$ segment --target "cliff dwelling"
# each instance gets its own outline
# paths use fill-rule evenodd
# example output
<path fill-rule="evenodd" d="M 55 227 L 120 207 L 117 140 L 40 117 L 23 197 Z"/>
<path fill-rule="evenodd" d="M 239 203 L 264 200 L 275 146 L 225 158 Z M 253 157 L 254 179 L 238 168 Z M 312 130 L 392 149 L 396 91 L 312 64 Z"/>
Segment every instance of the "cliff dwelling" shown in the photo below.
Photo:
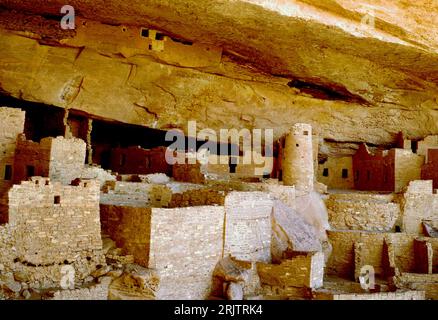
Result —
<path fill-rule="evenodd" d="M 135 1 L 69 1 L 68 11 L 59 0 L 0 0 L 0 300 L 438 300 L 438 3 L 422 0 L 410 3 L 403 1 L 346 1 L 215 0 Z"/>

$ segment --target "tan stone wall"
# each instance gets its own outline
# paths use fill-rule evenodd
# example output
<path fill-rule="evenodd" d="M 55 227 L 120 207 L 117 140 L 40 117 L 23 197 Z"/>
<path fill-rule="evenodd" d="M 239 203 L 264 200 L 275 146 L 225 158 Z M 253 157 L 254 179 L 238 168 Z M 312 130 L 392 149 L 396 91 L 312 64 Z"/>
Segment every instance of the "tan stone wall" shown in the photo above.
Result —
<path fill-rule="evenodd" d="M 175 163 L 172 168 L 172 175 L 175 180 L 184 182 L 197 183 L 201 184 L 205 182 L 205 177 L 201 167 L 203 166 L 199 163 L 193 164 L 186 163 L 182 164 Z"/>
<path fill-rule="evenodd" d="M 325 163 L 318 165 L 317 177 L 317 181 L 327 185 L 328 188 L 335 189 L 353 189 L 354 185 L 353 162 L 352 157 L 329 157 Z M 343 170 L 348 170 L 348 176 L 345 178 L 343 178 Z M 328 170 L 328 176 L 323 176 L 324 169 Z"/>
<path fill-rule="evenodd" d="M 301 254 L 286 260 L 284 260 L 279 264 L 273 264 L 257 263 L 257 268 L 262 285 L 266 285 L 284 287 L 296 287 L 319 288 L 323 286 L 324 264 L 324 256 L 322 252 L 313 253 Z"/>
<path fill-rule="evenodd" d="M 19 237 L 15 242 L 18 257 L 21 261 L 39 265 L 57 264 L 66 261 L 76 261 L 78 253 L 89 251 L 99 250 L 103 247 L 100 235 L 99 202 L 99 184 L 95 181 L 83 181 L 77 186 L 63 186 L 59 183 L 53 182 L 46 178 L 33 177 L 31 181 L 27 181 L 13 187 L 9 192 L 9 222 L 15 229 Z"/>
<path fill-rule="evenodd" d="M 12 108 L 0 107 L 0 223 L 3 223 L 7 221 L 7 193 L 12 184 L 12 179 L 5 181 L 6 165 L 11 166 L 13 176 L 14 160 L 16 145 L 18 135 L 24 131 L 25 112 L 19 109 Z"/>
<path fill-rule="evenodd" d="M 0 227 L 0 264 L 5 272 L 13 272 L 13 276 L 21 282 L 26 282 L 31 288 L 42 289 L 60 287 L 63 274 L 62 268 L 67 265 L 71 265 L 75 271 L 74 277 L 77 284 L 88 276 L 95 270 L 97 265 L 105 264 L 102 248 L 99 213 L 99 184 L 94 181 L 83 181 L 77 186 L 63 186 L 58 183 L 52 183 L 46 178 L 33 177 L 32 181 L 27 181 L 10 189 L 9 193 L 10 201 L 10 223 Z M 60 196 L 60 204 L 54 204 L 55 196 Z"/>
<path fill-rule="evenodd" d="M 438 214 L 438 194 L 432 194 L 432 180 L 426 180 L 424 181 L 412 181 L 409 185 L 401 200 L 402 216 L 402 231 L 411 234 L 423 234 L 422 220 L 437 220 Z"/>
<path fill-rule="evenodd" d="M 424 164 L 425 158 L 424 156 L 420 156 L 411 152 L 412 151 L 401 149 L 395 149 L 395 192 L 400 192 L 408 185 L 410 181 L 417 180 L 421 180 L 421 168 Z"/>
<path fill-rule="evenodd" d="M 86 144 L 83 140 L 75 138 L 69 139 L 62 137 L 53 138 L 49 137 L 41 139 L 40 143 L 34 142 L 26 139 L 24 135 L 20 135 L 17 144 L 14 173 L 14 182 L 18 183 L 29 178 L 28 173 L 28 166 L 32 166 L 34 170 L 33 176 L 49 177 L 53 181 L 58 181 L 65 185 L 69 184 L 75 179 L 81 177 L 84 168 L 86 152 Z"/>
<path fill-rule="evenodd" d="M 262 190 L 269 193 L 273 198 L 281 201 L 287 206 L 293 209 L 297 208 L 296 207 L 296 203 L 295 201 L 296 195 L 296 191 L 295 186 L 285 186 L 277 184 L 265 183 L 261 183 L 260 185 Z"/>
<path fill-rule="evenodd" d="M 171 208 L 182 207 L 196 206 L 213 205 L 224 205 L 226 193 L 223 191 L 219 191 L 207 189 L 203 189 L 199 190 L 188 190 L 182 193 L 176 193 L 172 195 L 172 199 L 168 206 Z"/>
<path fill-rule="evenodd" d="M 102 221 L 106 224 L 105 229 L 127 253 L 134 255 L 136 262 L 146 267 L 157 270 L 160 277 L 160 288 L 156 295 L 156 299 L 205 299 L 210 292 L 213 271 L 217 263 L 223 256 L 223 249 L 224 207 L 205 206 L 169 209 L 121 207 L 101 205 Z"/>
<path fill-rule="evenodd" d="M 45 144 L 46 139 L 50 143 L 51 149 L 50 153 L 49 176 L 52 181 L 58 181 L 64 184 L 69 184 L 76 178 L 80 177 L 80 173 L 84 168 L 86 153 L 86 143 L 82 140 L 77 138 L 67 139 L 60 137 L 55 138 L 45 138 L 41 140 L 41 145 Z"/>
<path fill-rule="evenodd" d="M 354 243 L 358 242 L 363 243 L 363 246 L 369 250 L 366 256 L 364 254 L 361 260 L 364 265 L 366 264 L 374 267 L 376 274 L 380 274 L 383 272 L 382 259 L 384 233 L 352 231 L 327 231 L 330 242 L 332 246 L 332 252 L 327 263 L 326 268 L 328 274 L 336 275 L 350 279 L 354 279 L 355 267 L 355 262 Z"/>
<path fill-rule="evenodd" d="M 51 145 L 51 141 L 47 139 L 39 143 L 26 139 L 25 135 L 21 134 L 17 140 L 17 144 L 16 151 L 14 169 L 14 183 L 17 184 L 30 178 L 28 168 L 32 167 L 34 172 L 31 176 L 49 177 L 50 153 Z"/>
<path fill-rule="evenodd" d="M 410 290 L 408 291 L 402 290 L 394 292 L 380 292 L 376 293 L 356 294 L 333 294 L 333 300 L 426 300 L 425 291 L 418 291 Z"/>
<path fill-rule="evenodd" d="M 103 233 L 108 234 L 116 243 L 117 247 L 123 248 L 124 254 L 132 254 L 135 258 L 135 262 L 147 267 L 149 263 L 150 251 L 151 223 L 151 208 L 124 206 L 108 205 L 100 204 L 100 216 Z"/>
<path fill-rule="evenodd" d="M 395 231 L 395 225 L 400 216 L 400 208 L 398 203 L 395 203 L 394 195 L 384 195 L 360 193 L 350 193 L 346 194 L 332 194 L 325 200 L 329 216 L 329 221 L 332 228 L 340 230 L 357 230 L 380 231 Z"/>
<path fill-rule="evenodd" d="M 361 266 L 368 265 L 374 267 L 377 276 L 384 274 L 388 259 L 392 261 L 393 265 L 401 272 L 416 272 L 416 260 L 418 257 L 414 249 L 414 241 L 416 236 L 403 233 L 380 233 L 357 231 L 328 231 L 329 240 L 333 248 L 332 253 L 327 263 L 327 273 L 353 279 L 356 270 L 356 275 Z M 434 238 L 426 238 L 431 244 L 433 252 L 433 261 L 432 263 L 435 267 L 438 262 L 437 254 L 438 250 L 438 239 Z M 356 245 L 360 243 L 360 248 Z M 436 273 L 436 267 L 433 269 Z M 388 251 L 390 255 L 388 258 Z"/>
<path fill-rule="evenodd" d="M 141 183 L 143 182 L 108 181 L 103 188 L 103 192 L 101 195 L 101 203 L 106 204 L 135 206 L 140 207 L 150 206 L 155 207 L 165 207 L 169 205 L 172 195 L 172 191 L 164 185 L 157 184 Z"/>
<path fill-rule="evenodd" d="M 226 219 L 225 234 L 225 245 L 224 249 L 225 255 L 229 254 L 240 260 L 249 261 L 256 261 L 271 262 L 271 234 L 272 226 L 271 215 L 273 208 L 273 202 L 271 198 L 267 193 L 261 192 L 232 192 L 227 195 L 225 202 Z"/>

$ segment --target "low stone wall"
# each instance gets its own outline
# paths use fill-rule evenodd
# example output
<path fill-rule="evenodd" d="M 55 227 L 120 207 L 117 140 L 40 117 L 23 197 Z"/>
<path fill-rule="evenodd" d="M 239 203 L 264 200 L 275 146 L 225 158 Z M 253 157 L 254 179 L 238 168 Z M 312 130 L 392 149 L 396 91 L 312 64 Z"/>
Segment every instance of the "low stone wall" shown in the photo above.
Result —
<path fill-rule="evenodd" d="M 182 207 L 196 206 L 211 205 L 224 205 L 226 193 L 224 191 L 220 191 L 208 189 L 203 189 L 199 190 L 189 190 L 182 193 L 176 193 L 172 195 L 172 198 L 168 206 L 171 208 Z"/>
<path fill-rule="evenodd" d="M 356 193 L 349 193 L 347 194 L 331 194 L 325 202 L 328 210 L 330 224 L 333 229 L 344 230 L 357 230 L 378 231 L 387 232 L 395 230 L 395 225 L 400 215 L 400 206 L 395 202 L 394 195 L 387 195 Z"/>
<path fill-rule="evenodd" d="M 388 267 L 396 268 L 400 272 L 416 272 L 421 252 L 415 251 L 415 241 L 418 236 L 401 233 L 386 233 L 355 231 L 328 231 L 329 240 L 332 245 L 333 250 L 326 267 L 328 274 L 336 275 L 350 279 L 357 277 L 358 270 L 363 266 L 368 265 L 374 268 L 376 275 L 383 275 L 391 272 Z M 433 272 L 437 272 L 438 238 L 421 238 L 430 243 L 433 251 Z"/>
<path fill-rule="evenodd" d="M 169 188 L 161 184 L 151 184 L 139 182 L 110 181 L 105 184 L 100 200 L 102 204 L 123 205 L 142 207 L 150 206 L 153 207 L 167 207 L 171 200 L 172 192 Z"/>
<path fill-rule="evenodd" d="M 315 253 L 307 253 L 295 256 L 289 259 L 283 261 L 279 264 L 273 264 L 257 263 L 257 268 L 262 285 L 266 285 L 284 287 L 296 287 L 319 288 L 323 286 L 324 264 L 324 256 L 322 252 Z"/>

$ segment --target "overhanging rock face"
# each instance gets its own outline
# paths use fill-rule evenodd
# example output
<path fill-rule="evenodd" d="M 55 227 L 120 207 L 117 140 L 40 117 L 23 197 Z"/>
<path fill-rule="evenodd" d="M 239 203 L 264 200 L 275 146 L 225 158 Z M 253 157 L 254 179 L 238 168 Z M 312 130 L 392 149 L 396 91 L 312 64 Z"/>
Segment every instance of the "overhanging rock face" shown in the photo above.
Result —
<path fill-rule="evenodd" d="M 377 7 L 365 0 L 353 3 L 346 1 L 235 1 L 226 3 L 217 1 L 174 1 L 166 3 L 159 1 L 129 1 L 122 3 L 112 0 L 101 6 L 91 1 L 71 1 L 71 5 L 88 20 L 84 31 L 81 23 L 75 32 L 57 31 L 58 21 L 44 19 L 34 26 L 20 14 L 3 11 L 0 34 L 2 55 L 0 78 L 2 92 L 27 100 L 80 110 L 94 116 L 164 129 L 172 127 L 186 128 L 187 120 L 196 120 L 199 127 L 274 128 L 275 138 L 285 133 L 293 122 L 310 122 L 321 137 L 341 144 L 328 144 L 324 153 L 335 152 L 338 148 L 347 153 L 359 142 L 382 144 L 394 142 L 396 133 L 402 128 L 409 137 L 418 138 L 438 133 L 437 90 L 438 68 L 436 63 L 438 40 L 434 32 L 437 8 L 431 3 L 418 2 L 407 5 L 399 1 L 385 1 Z M 26 3 L 4 0 L 0 2 L 9 9 L 28 10 L 36 15 L 58 14 L 63 3 L 55 0 Z M 167 39 L 163 45 L 152 42 L 151 50 L 141 44 L 141 27 L 156 29 Z M 196 25 L 190 22 L 196 16 Z M 365 23 L 373 16 L 372 23 Z"/>

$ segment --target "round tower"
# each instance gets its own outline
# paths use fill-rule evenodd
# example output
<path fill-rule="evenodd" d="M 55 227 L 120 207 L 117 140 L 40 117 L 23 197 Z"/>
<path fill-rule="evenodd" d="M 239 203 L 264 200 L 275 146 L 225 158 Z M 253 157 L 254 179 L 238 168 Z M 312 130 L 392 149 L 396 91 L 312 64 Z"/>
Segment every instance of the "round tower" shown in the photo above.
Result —
<path fill-rule="evenodd" d="M 313 191 L 314 177 L 313 145 L 312 142 L 312 128 L 310 124 L 296 123 L 291 129 L 285 139 L 283 166 L 283 181 L 284 185 L 294 185 L 298 190 Z"/>

